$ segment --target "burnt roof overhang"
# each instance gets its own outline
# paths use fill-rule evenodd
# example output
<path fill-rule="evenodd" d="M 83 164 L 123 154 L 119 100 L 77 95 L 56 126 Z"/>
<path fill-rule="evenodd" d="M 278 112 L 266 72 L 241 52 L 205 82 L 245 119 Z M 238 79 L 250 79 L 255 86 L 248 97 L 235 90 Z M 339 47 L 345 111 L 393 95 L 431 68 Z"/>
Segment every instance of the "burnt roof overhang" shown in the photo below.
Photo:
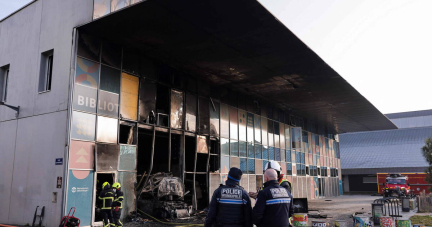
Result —
<path fill-rule="evenodd" d="M 192 0 L 188 1 L 170 0 L 147 0 L 79 27 L 79 29 L 104 39 L 127 46 L 139 49 L 147 55 L 199 76 L 214 85 L 232 88 L 244 94 L 257 97 L 279 108 L 328 127 L 338 133 L 391 129 L 396 129 L 395 125 L 390 121 L 336 72 L 260 4 L 255 0 Z"/>

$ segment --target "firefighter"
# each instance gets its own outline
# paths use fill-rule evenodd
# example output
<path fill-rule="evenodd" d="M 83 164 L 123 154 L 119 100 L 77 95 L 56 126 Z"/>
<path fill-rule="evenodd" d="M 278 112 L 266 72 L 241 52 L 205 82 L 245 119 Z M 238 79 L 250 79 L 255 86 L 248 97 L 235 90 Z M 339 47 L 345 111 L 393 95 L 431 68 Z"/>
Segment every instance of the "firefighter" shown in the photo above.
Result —
<path fill-rule="evenodd" d="M 101 208 L 101 215 L 103 218 L 104 227 L 108 227 L 109 226 L 114 227 L 115 225 L 113 221 L 112 212 L 113 211 L 111 211 L 114 198 L 114 193 L 109 183 L 105 181 L 102 185 L 102 190 L 99 195 L 98 199 L 101 200 L 102 205 Z"/>
<path fill-rule="evenodd" d="M 277 172 L 273 169 L 270 168 L 265 171 L 264 178 L 265 182 L 264 185 L 264 189 L 259 192 L 256 201 L 255 207 L 253 208 L 252 219 L 253 223 L 258 227 L 265 226 L 270 227 L 275 226 L 286 227 L 290 226 L 290 217 L 292 217 L 294 210 L 292 199 L 292 196 L 289 191 L 285 188 L 279 185 L 277 174 Z"/>
<path fill-rule="evenodd" d="M 270 161 L 266 164 L 265 169 L 265 170 L 270 169 L 268 168 L 273 169 L 277 172 L 278 181 L 279 185 L 285 188 L 291 193 L 292 184 L 288 180 L 284 179 L 284 175 L 282 174 L 281 173 L 281 167 L 277 161 Z"/>
<path fill-rule="evenodd" d="M 234 167 L 229 170 L 228 179 L 225 186 L 221 184 L 219 188 L 215 190 L 209 208 L 205 223 L 205 227 L 217 226 L 218 227 L 252 227 L 251 218 L 251 214 L 252 208 L 250 199 L 247 193 L 239 184 L 243 172 L 239 169 Z"/>
<path fill-rule="evenodd" d="M 116 226 L 120 227 L 123 226 L 123 225 L 120 219 L 121 215 L 122 206 L 124 198 L 123 193 L 121 190 L 121 186 L 120 183 L 117 182 L 113 184 L 113 188 L 115 189 L 113 207 L 112 205 L 113 220 Z"/>

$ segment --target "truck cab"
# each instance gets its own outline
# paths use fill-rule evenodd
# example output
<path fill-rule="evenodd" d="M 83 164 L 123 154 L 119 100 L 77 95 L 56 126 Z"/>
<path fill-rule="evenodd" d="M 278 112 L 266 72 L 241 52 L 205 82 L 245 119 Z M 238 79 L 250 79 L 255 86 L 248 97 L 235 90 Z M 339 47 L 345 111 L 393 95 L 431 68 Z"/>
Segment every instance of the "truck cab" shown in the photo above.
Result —
<path fill-rule="evenodd" d="M 401 197 L 405 196 L 409 194 L 411 190 L 408 178 L 407 176 L 403 176 L 400 174 L 391 174 L 386 178 L 386 182 L 382 185 L 384 186 L 383 191 L 384 198 L 385 197 Z"/>

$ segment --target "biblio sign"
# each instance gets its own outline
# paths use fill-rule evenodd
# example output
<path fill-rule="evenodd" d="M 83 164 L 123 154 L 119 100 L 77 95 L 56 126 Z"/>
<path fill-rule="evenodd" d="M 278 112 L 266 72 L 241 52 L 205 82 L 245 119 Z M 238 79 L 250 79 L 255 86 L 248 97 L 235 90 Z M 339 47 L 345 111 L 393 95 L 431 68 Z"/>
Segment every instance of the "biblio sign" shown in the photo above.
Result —
<path fill-rule="evenodd" d="M 96 106 L 98 109 L 98 114 L 105 115 L 114 117 L 118 117 L 119 100 L 119 96 L 118 94 L 101 90 L 99 92 L 98 102 L 96 102 L 97 90 L 93 88 L 77 84 L 75 84 L 75 88 L 73 106 L 75 110 L 80 110 L 93 113 L 96 113 Z"/>

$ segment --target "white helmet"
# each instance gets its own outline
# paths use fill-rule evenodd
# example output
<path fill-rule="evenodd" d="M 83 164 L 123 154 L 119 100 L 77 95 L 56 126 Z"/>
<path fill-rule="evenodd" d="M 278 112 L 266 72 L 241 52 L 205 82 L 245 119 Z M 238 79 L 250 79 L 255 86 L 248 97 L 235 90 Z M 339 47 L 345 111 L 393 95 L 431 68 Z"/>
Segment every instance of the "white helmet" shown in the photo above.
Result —
<path fill-rule="evenodd" d="M 265 169 L 266 170 L 270 168 L 275 170 L 278 172 L 278 176 L 281 171 L 281 167 L 280 165 L 277 161 L 271 160 L 273 161 L 270 161 L 266 164 Z"/>

